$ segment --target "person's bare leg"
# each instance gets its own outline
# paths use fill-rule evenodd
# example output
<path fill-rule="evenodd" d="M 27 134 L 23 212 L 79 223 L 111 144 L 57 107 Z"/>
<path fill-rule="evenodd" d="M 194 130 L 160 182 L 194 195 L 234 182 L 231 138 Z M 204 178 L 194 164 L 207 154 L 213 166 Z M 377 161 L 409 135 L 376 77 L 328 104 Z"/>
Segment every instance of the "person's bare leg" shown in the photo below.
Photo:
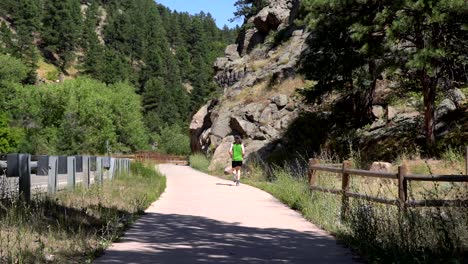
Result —
<path fill-rule="evenodd" d="M 236 169 L 238 168 L 235 167 L 231 169 L 233 170 L 232 171 L 234 182 L 237 180 L 237 173 Z"/>

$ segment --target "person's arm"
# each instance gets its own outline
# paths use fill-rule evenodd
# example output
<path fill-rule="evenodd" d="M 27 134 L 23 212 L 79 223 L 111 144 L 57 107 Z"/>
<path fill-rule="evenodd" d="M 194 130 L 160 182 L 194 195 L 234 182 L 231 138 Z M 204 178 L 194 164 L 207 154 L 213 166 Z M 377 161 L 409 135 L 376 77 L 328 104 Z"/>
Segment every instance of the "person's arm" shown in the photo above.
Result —
<path fill-rule="evenodd" d="M 233 145 L 232 143 L 229 149 L 229 154 L 232 158 L 232 153 L 233 155 L 232 151 Z"/>
<path fill-rule="evenodd" d="M 243 144 L 241 145 L 242 151 L 242 156 L 246 155 L 245 154 L 245 149 Z"/>

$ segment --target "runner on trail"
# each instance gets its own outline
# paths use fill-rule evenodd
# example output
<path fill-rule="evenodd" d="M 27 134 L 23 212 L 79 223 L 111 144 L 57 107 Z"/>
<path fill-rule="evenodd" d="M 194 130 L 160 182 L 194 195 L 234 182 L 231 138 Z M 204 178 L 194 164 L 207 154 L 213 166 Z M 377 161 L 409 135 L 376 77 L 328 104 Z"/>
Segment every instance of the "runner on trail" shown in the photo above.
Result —
<path fill-rule="evenodd" d="M 240 183 L 241 170 L 243 159 L 243 157 L 245 152 L 243 144 L 240 136 L 236 135 L 233 143 L 230 148 L 229 153 L 232 159 L 232 171 L 235 177 L 234 181 L 238 187 Z"/>

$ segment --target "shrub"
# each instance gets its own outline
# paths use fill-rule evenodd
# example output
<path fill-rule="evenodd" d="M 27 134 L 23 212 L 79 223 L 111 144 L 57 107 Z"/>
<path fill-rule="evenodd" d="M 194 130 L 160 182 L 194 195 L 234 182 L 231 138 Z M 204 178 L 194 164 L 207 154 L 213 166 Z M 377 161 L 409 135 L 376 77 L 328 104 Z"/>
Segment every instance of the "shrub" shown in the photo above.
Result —
<path fill-rule="evenodd" d="M 183 130 L 180 126 L 176 124 L 162 128 L 160 133 L 154 136 L 154 138 L 158 146 L 160 152 L 169 154 L 182 155 L 189 155 L 191 151 L 190 148 L 190 139 L 188 135 Z"/>

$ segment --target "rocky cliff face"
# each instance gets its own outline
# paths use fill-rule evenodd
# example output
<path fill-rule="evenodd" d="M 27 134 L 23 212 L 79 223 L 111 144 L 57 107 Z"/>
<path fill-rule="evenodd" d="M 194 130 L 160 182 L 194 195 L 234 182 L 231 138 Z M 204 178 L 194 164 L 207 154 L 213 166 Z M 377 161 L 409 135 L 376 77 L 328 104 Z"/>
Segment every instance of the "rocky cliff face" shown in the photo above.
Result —
<path fill-rule="evenodd" d="M 225 168 L 229 163 L 228 149 L 235 135 L 241 135 L 244 140 L 248 158 L 259 155 L 262 159 L 279 152 L 288 155 L 303 147 L 307 154 L 329 149 L 343 157 L 347 156 L 351 147 L 361 150 L 363 155 L 382 160 L 390 160 L 403 151 L 410 153 L 418 151 L 419 146 L 424 145 L 422 96 L 403 96 L 397 91 L 398 84 L 386 79 L 378 81 L 373 100 L 373 108 L 374 122 L 361 127 L 356 127 L 349 124 L 351 109 L 348 95 L 332 92 L 322 97 L 320 104 L 306 106 L 297 95 L 296 89 L 313 85 L 301 77 L 297 72 L 299 61 L 308 48 L 306 42 L 309 34 L 291 24 L 297 14 L 299 0 L 271 0 L 269 5 L 247 21 L 238 38 L 237 43 L 226 48 L 224 57 L 218 58 L 214 65 L 216 82 L 225 90 L 222 97 L 203 106 L 193 118 L 190 128 L 192 150 L 211 154 L 213 157 L 210 169 Z M 437 119 L 436 128 L 437 136 L 447 144 L 456 144 L 468 140 L 467 127 L 468 122 L 466 93 L 468 88 L 463 91 L 456 89 L 448 90 L 437 107 L 436 115 Z"/>
<path fill-rule="evenodd" d="M 201 108 L 193 118 L 190 128 L 192 150 L 213 154 L 212 169 L 216 166 L 227 166 L 229 162 L 228 149 L 235 135 L 241 135 L 244 139 L 247 156 L 255 152 L 265 157 L 271 150 L 281 147 L 281 138 L 291 121 L 297 117 L 300 110 L 299 100 L 294 96 L 295 89 L 300 87 L 304 84 L 302 78 L 296 75 L 297 65 L 302 52 L 306 49 L 305 42 L 307 35 L 302 29 L 296 28 L 291 24 L 297 13 L 299 6 L 299 0 L 271 0 L 269 5 L 263 9 L 255 16 L 249 19 L 240 34 L 237 43 L 227 47 L 224 57 L 218 58 L 214 65 L 216 82 L 225 89 L 221 99 L 210 102 Z"/>

